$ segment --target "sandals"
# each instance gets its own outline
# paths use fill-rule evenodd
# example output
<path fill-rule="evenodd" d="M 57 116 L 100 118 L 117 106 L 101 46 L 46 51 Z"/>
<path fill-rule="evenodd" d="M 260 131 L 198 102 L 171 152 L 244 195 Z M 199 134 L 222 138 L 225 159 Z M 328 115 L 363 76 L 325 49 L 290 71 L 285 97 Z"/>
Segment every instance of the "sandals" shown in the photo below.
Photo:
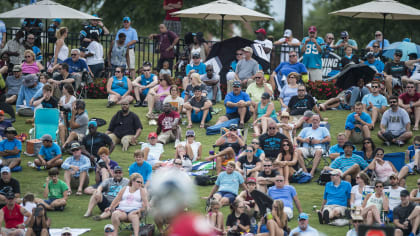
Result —
<path fill-rule="evenodd" d="M 205 124 L 200 124 L 200 128 L 205 128 Z"/>
<path fill-rule="evenodd" d="M 91 218 L 96 221 L 98 221 L 102 220 L 100 216 L 98 215 L 94 216 Z"/>
<path fill-rule="evenodd" d="M 68 196 L 72 195 L 72 191 L 70 190 L 69 189 L 67 194 Z"/>
<path fill-rule="evenodd" d="M 415 131 L 419 131 L 419 127 L 413 127 L 413 129 L 411 130 Z"/>
<path fill-rule="evenodd" d="M 192 127 L 192 124 L 188 124 L 186 128 L 189 129 L 193 128 Z"/>

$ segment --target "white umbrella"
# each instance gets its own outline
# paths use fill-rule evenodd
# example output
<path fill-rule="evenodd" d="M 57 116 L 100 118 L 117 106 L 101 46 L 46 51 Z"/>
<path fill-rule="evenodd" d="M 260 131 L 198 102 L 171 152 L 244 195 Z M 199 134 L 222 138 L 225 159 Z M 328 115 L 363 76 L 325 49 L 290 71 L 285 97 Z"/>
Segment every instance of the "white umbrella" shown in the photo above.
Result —
<path fill-rule="evenodd" d="M 0 18 L 27 18 L 48 19 L 60 18 L 63 19 L 95 19 L 100 20 L 100 18 L 91 15 L 60 4 L 49 0 L 46 0 L 38 2 L 29 5 L 6 12 L 0 14 Z"/>
<path fill-rule="evenodd" d="M 383 34 L 385 34 L 385 19 L 396 20 L 420 20 L 420 10 L 417 9 L 394 0 L 376 0 L 369 2 L 329 13 L 330 14 L 355 18 L 383 19 Z M 385 45 L 382 41 L 382 47 Z M 383 39 L 384 42 L 384 36 Z"/>
<path fill-rule="evenodd" d="M 196 18 L 210 20 L 222 20 L 221 31 L 221 40 L 223 40 L 223 28 L 224 20 L 241 21 L 249 22 L 250 21 L 264 21 L 273 20 L 274 18 L 270 16 L 250 9 L 229 1 L 227 0 L 219 0 L 212 2 L 172 13 L 171 14 L 172 16 L 177 17 Z"/>

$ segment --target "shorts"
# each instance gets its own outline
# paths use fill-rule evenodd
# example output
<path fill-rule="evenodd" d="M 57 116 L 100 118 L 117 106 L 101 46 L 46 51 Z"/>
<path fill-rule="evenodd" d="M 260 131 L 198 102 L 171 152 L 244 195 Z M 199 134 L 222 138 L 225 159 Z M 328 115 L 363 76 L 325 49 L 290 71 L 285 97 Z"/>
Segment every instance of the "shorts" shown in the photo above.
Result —
<path fill-rule="evenodd" d="M 172 31 L 178 35 L 181 35 L 181 31 L 182 27 L 181 25 L 181 21 L 165 20 L 163 22 L 165 26 L 166 26 L 168 30 Z"/>
<path fill-rule="evenodd" d="M 9 228 L 2 227 L 1 230 L 3 235 L 8 235 L 12 233 L 18 232 L 20 233 L 16 235 L 23 236 L 25 235 L 25 233 L 24 229 L 17 229 L 13 228 L 9 229 Z"/>
<path fill-rule="evenodd" d="M 344 217 L 345 213 L 346 207 L 339 205 L 325 205 L 323 210 L 323 214 L 327 209 L 330 213 L 335 209 L 337 209 L 342 217 L 343 215 Z"/>
<path fill-rule="evenodd" d="M 412 173 L 416 170 L 414 169 L 415 167 L 415 162 L 413 161 L 409 163 L 404 166 L 408 167 L 409 171 L 407 172 Z M 420 166 L 419 167 L 418 165 L 417 170 L 420 170 Z"/>
<path fill-rule="evenodd" d="M 129 50 L 128 48 L 129 58 L 130 62 L 129 69 L 135 69 L 135 52 L 134 48 L 130 48 Z"/>
<path fill-rule="evenodd" d="M 19 158 L 2 158 L 2 165 L 5 166 L 9 166 L 12 162 L 17 161 L 21 161 L 21 159 Z"/>
<path fill-rule="evenodd" d="M 98 208 L 102 211 L 100 212 L 104 212 L 106 208 L 108 208 L 110 206 L 111 202 L 109 202 L 107 198 L 102 194 L 102 202 L 97 203 Z"/>
<path fill-rule="evenodd" d="M 204 111 L 201 111 L 197 113 L 193 110 L 191 112 L 191 119 L 193 123 L 201 123 L 201 119 L 202 121 Z M 206 123 L 210 121 L 212 118 L 211 112 L 209 111 L 206 118 L 204 122 Z"/>
<path fill-rule="evenodd" d="M 287 214 L 288 220 L 291 220 L 293 217 L 293 210 L 289 207 L 284 206 L 284 210 L 283 211 Z"/>
<path fill-rule="evenodd" d="M 164 132 L 159 134 L 158 139 L 158 141 L 164 144 L 166 144 L 170 142 L 175 141 L 176 138 L 174 132 L 171 130 Z"/>
<path fill-rule="evenodd" d="M 78 142 L 82 142 L 84 137 L 85 137 L 85 134 L 75 133 L 77 134 Z"/>
<path fill-rule="evenodd" d="M 219 191 L 215 194 L 218 194 L 222 196 L 222 198 L 228 198 L 230 203 L 232 204 L 236 198 L 236 195 L 230 192 L 224 191 Z"/>
<path fill-rule="evenodd" d="M 350 137 L 349 140 L 354 143 L 356 144 L 357 143 L 361 143 L 363 140 L 364 139 L 363 134 L 362 132 L 358 132 L 354 131 L 355 132 L 352 132 Z"/>
<path fill-rule="evenodd" d="M 300 119 L 303 119 L 301 118 L 305 116 L 302 115 L 293 115 L 289 116 L 291 117 L 291 122 L 294 123 L 298 122 Z"/>
<path fill-rule="evenodd" d="M 310 81 L 321 81 L 322 79 L 322 71 L 321 69 L 309 68 L 307 69 L 308 71 Z"/>
<path fill-rule="evenodd" d="M 240 118 L 240 116 L 238 112 L 233 112 L 235 113 L 230 113 L 225 115 L 229 120 L 237 118 Z M 251 117 L 251 114 L 248 108 L 247 107 L 246 113 L 244 119 L 245 124 Z"/>
<path fill-rule="evenodd" d="M 79 177 L 71 176 L 70 187 L 73 189 L 77 189 L 79 186 Z M 83 189 L 87 187 L 88 187 L 89 183 L 89 176 L 86 176 L 85 180 L 83 184 Z"/>
<path fill-rule="evenodd" d="M 382 113 L 379 111 L 378 110 L 377 121 L 379 121 L 379 123 L 382 119 L 383 113 Z M 372 116 L 372 111 L 370 111 L 372 110 L 368 111 L 368 113 L 370 116 L 371 118 Z"/>
<path fill-rule="evenodd" d="M 49 205 L 50 205 L 56 200 L 58 199 L 56 198 L 50 198 L 42 200 Z"/>
<path fill-rule="evenodd" d="M 127 142 L 130 143 L 133 136 L 134 138 L 134 135 L 126 135 L 121 138 L 119 138 L 113 133 L 112 133 L 108 135 L 110 137 L 114 144 L 118 144 Z"/>
<path fill-rule="evenodd" d="M 315 156 L 315 152 L 318 150 L 322 150 L 322 153 L 326 153 L 325 152 L 322 147 L 312 148 L 308 148 L 300 147 L 302 148 L 298 148 L 302 151 L 302 154 L 304 158 L 313 157 Z"/>

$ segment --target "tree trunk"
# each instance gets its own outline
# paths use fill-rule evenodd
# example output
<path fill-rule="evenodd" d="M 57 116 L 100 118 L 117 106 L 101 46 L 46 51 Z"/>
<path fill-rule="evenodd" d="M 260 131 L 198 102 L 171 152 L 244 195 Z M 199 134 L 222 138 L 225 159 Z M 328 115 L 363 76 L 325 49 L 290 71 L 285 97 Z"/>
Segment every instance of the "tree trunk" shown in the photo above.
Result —
<path fill-rule="evenodd" d="M 291 29 L 293 33 L 294 38 L 301 39 L 303 38 L 303 10 L 302 1 L 304 0 L 286 0 L 285 18 L 284 29 Z"/>

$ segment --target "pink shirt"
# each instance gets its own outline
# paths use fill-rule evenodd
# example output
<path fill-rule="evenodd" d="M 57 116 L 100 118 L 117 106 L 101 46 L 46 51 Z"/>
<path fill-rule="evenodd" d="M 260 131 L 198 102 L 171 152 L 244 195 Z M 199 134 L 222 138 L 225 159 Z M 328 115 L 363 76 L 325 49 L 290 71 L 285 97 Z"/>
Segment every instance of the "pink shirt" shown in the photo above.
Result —
<path fill-rule="evenodd" d="M 168 86 L 167 89 L 162 89 L 164 88 L 160 85 L 158 85 L 158 88 L 156 92 L 157 94 L 165 92 L 169 92 L 168 93 L 170 92 L 170 88 L 172 87 Z M 167 95 L 163 96 L 161 96 L 160 99 L 161 102 L 163 102 Z"/>
<path fill-rule="evenodd" d="M 383 182 L 387 181 L 389 177 L 390 176 L 394 173 L 389 161 L 385 161 L 383 165 L 381 165 L 378 163 L 376 163 L 375 168 L 375 172 L 379 180 Z"/>
<path fill-rule="evenodd" d="M 40 72 L 40 71 L 36 62 L 34 62 L 31 64 L 25 63 L 27 62 L 23 62 L 22 65 L 22 73 L 25 74 L 36 74 Z"/>

